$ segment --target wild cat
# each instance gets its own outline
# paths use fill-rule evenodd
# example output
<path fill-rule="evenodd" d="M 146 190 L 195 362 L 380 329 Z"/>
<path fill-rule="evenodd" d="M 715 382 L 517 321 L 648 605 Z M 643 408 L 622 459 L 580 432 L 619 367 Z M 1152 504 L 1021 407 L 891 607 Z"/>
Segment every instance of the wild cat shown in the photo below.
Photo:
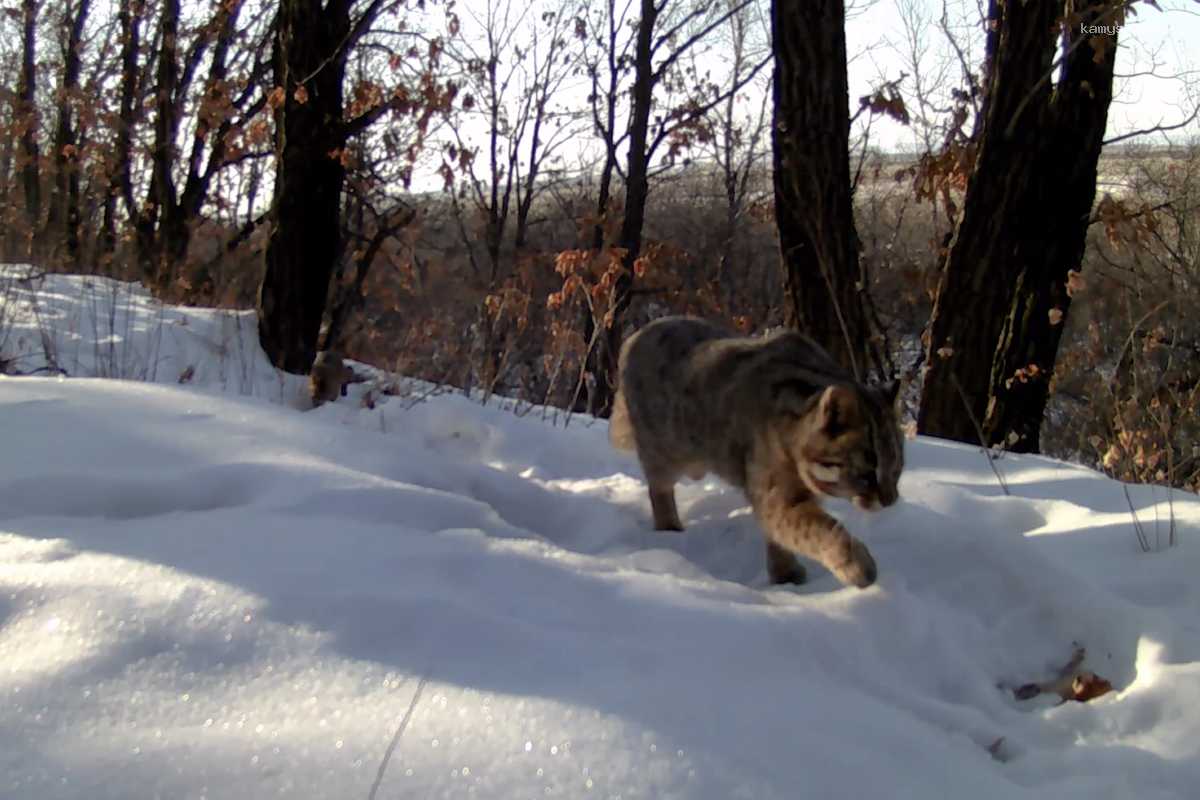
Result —
<path fill-rule="evenodd" d="M 867 547 L 820 507 L 820 496 L 846 497 L 868 511 L 891 505 L 898 499 L 897 483 L 903 467 L 903 439 L 896 412 L 897 382 L 876 386 L 860 384 L 816 343 L 794 330 L 759 338 L 738 338 L 706 320 L 669 316 L 646 325 L 626 342 L 619 357 L 619 386 L 610 422 L 610 439 L 617 448 L 636 451 L 648 483 L 655 529 L 683 530 L 673 495 L 676 481 L 685 475 L 697 480 L 709 471 L 744 491 L 765 534 L 768 572 L 772 583 L 802 583 L 806 574 L 795 553 L 816 559 L 844 583 L 866 588 L 876 580 L 877 566 Z"/>

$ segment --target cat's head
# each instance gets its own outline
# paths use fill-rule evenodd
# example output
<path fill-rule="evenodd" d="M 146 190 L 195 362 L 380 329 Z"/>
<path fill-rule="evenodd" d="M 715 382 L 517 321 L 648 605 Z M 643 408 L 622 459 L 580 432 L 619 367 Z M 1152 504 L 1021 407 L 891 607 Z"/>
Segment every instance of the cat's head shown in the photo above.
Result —
<path fill-rule="evenodd" d="M 858 508 L 874 511 L 894 504 L 898 498 L 898 483 L 904 464 L 904 441 L 896 409 L 898 383 L 894 381 L 883 385 L 830 385 L 809 401 L 806 417 L 792 448 L 802 482 L 816 494 L 850 499 Z"/>

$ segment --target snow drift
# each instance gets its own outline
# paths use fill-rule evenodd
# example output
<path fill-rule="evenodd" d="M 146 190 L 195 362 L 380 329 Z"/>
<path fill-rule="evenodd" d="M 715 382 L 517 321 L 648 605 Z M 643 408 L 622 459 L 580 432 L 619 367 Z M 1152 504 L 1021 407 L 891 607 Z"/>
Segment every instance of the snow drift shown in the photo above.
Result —
<path fill-rule="evenodd" d="M 0 795 L 23 798 L 439 798 L 827 798 L 1192 797 L 1200 780 L 1200 504 L 1194 496 L 1141 486 L 1128 491 L 1156 551 L 1141 553 L 1123 487 L 1090 470 L 1045 458 L 1006 456 L 997 463 L 1013 495 L 1005 496 L 979 450 L 935 440 L 910 441 L 900 504 L 874 517 L 830 503 L 879 560 L 880 583 L 864 591 L 843 587 L 815 564 L 805 587 L 768 587 L 757 528 L 741 495 L 711 479 L 679 486 L 685 534 L 654 533 L 637 462 L 608 448 L 603 423 L 524 415 L 456 395 L 376 396 L 373 410 L 357 402 L 370 382 L 336 403 L 302 413 L 303 381 L 272 371 L 254 343 L 252 318 L 236 313 L 159 306 L 135 287 L 79 276 L 19 282 L 10 268 L 0 289 L 0 354 L 17 372 L 71 376 L 0 378 Z M 1078 642 L 1115 691 L 1085 704 L 1013 699 L 1014 686 L 1053 677 Z M 1166 548 L 1166 520 L 1174 516 L 1178 546 Z"/>

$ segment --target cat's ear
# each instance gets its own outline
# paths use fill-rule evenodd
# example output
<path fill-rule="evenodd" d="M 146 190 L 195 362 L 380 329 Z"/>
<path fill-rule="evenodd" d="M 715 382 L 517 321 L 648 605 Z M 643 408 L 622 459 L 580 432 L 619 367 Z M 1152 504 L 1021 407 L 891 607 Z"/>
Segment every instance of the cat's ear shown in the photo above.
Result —
<path fill-rule="evenodd" d="M 817 409 L 822 429 L 832 437 L 858 423 L 857 399 L 852 389 L 845 386 L 831 385 L 824 389 L 818 402 Z"/>

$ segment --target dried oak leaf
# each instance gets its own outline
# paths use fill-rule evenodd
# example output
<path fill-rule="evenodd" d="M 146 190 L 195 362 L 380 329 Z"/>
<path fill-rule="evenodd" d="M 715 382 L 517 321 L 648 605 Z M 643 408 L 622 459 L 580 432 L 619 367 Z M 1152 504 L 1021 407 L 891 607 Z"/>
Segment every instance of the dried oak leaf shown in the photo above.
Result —
<path fill-rule="evenodd" d="M 1052 681 L 1025 684 L 1013 690 L 1014 698 L 1018 700 L 1028 700 L 1043 694 L 1056 694 L 1063 703 L 1069 701 L 1085 702 L 1108 693 L 1113 689 L 1111 682 L 1090 671 L 1079 669 L 1086 655 L 1085 647 L 1077 646 L 1070 661 L 1058 671 L 1058 677 Z"/>
<path fill-rule="evenodd" d="M 1069 699 L 1081 702 L 1085 702 L 1108 693 L 1113 689 L 1111 682 L 1089 671 L 1082 671 L 1075 676 L 1071 683 L 1071 692 L 1070 697 L 1064 697 L 1064 700 Z"/>

